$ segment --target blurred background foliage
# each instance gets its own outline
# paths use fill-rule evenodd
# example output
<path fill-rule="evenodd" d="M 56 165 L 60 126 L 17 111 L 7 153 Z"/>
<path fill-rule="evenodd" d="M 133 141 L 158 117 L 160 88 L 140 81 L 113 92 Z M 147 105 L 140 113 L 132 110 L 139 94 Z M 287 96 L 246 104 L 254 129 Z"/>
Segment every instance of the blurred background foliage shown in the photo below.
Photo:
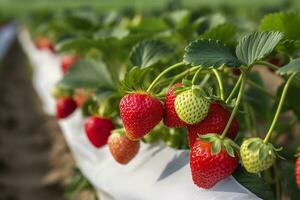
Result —
<path fill-rule="evenodd" d="M 12 15 L 26 15 L 31 12 L 42 9 L 53 10 L 63 10 L 67 8 L 75 8 L 87 6 L 105 12 L 115 9 L 133 8 L 142 12 L 146 12 L 152 9 L 161 9 L 167 6 L 175 8 L 179 6 L 196 9 L 203 7 L 210 9 L 227 11 L 230 14 L 233 10 L 242 15 L 249 14 L 259 18 L 259 11 L 257 14 L 257 9 L 261 9 L 267 11 L 265 12 L 272 11 L 284 10 L 292 8 L 296 9 L 300 7 L 300 1 L 296 0 L 222 0 L 181 0 L 183 1 L 175 0 L 101 0 L 29 0 L 0 0 L 0 11 L 1 15 L 9 16 Z"/>

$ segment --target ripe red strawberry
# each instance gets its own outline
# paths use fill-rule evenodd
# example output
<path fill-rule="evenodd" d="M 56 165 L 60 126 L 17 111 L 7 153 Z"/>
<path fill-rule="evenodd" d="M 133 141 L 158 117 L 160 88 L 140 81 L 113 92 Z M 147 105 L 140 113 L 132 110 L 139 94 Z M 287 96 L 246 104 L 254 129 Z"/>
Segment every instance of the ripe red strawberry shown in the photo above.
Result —
<path fill-rule="evenodd" d="M 164 104 L 165 108 L 164 113 L 164 117 L 163 121 L 165 126 L 172 128 L 177 128 L 182 127 L 186 125 L 186 123 L 179 118 L 175 110 L 175 104 L 174 106 L 176 96 L 174 94 L 176 87 L 180 86 L 184 86 L 183 85 L 182 83 L 178 83 L 174 85 L 168 90 L 168 91 L 166 95 Z"/>
<path fill-rule="evenodd" d="M 82 107 L 88 100 L 92 98 L 92 93 L 89 91 L 85 90 L 81 88 L 77 89 L 75 89 L 74 93 L 73 98 L 78 106 L 78 107 Z"/>
<path fill-rule="evenodd" d="M 120 103 L 120 115 L 124 125 L 126 131 L 126 135 L 129 139 L 134 140 L 138 140 L 149 132 L 162 120 L 163 116 L 163 106 L 161 102 L 157 99 L 147 94 L 143 93 L 133 93 L 127 95 L 123 97 Z"/>
<path fill-rule="evenodd" d="M 57 118 L 62 119 L 60 118 L 65 118 L 67 117 L 75 111 L 77 107 L 76 102 L 70 97 L 61 97 L 57 99 L 56 104 L 56 114 Z"/>
<path fill-rule="evenodd" d="M 241 70 L 238 68 L 233 68 L 232 71 L 233 74 L 237 76 L 241 75 Z"/>
<path fill-rule="evenodd" d="M 227 110 L 221 105 L 217 103 L 211 103 L 210 108 L 210 110 L 208 114 L 205 119 L 197 124 L 188 126 L 188 134 L 190 149 L 193 145 L 195 141 L 199 134 L 205 134 L 212 133 L 221 134 L 223 131 L 231 114 L 228 110 Z M 237 121 L 234 117 L 234 119 L 226 136 L 229 138 L 234 139 L 238 133 L 239 129 L 239 126 Z"/>
<path fill-rule="evenodd" d="M 87 118 L 84 123 L 85 132 L 90 142 L 97 148 L 99 148 L 106 144 L 107 144 L 108 138 L 111 133 L 112 130 L 116 128 L 115 127 L 113 123 L 110 119 L 98 117 L 96 116 L 91 116 Z"/>
<path fill-rule="evenodd" d="M 195 143 L 191 151 L 190 156 L 190 163 L 192 178 L 194 183 L 199 187 L 203 188 L 208 189 L 212 187 L 221 180 L 231 175 L 233 171 L 237 168 L 239 159 L 235 151 L 234 153 L 235 157 L 231 157 L 227 152 L 223 146 L 221 148 L 219 153 L 215 154 L 212 153 L 212 143 L 204 141 L 200 139 L 195 142 Z"/>
<path fill-rule="evenodd" d="M 76 63 L 78 59 L 78 57 L 74 55 L 67 55 L 63 57 L 61 61 L 61 68 L 64 74 L 66 74 L 72 65 Z"/>
<path fill-rule="evenodd" d="M 296 161 L 295 176 L 296 174 L 296 182 L 299 189 L 300 189 L 300 156 L 299 156 Z"/>
<path fill-rule="evenodd" d="M 53 43 L 49 38 L 45 37 L 39 37 L 35 39 L 35 44 L 37 48 L 41 50 L 46 49 L 50 50 L 51 52 L 55 53 L 55 51 Z"/>
<path fill-rule="evenodd" d="M 127 138 L 125 135 L 117 133 L 114 133 L 110 135 L 108 139 L 108 146 L 111 153 L 114 158 L 118 163 L 122 164 L 126 164 L 135 157 L 139 150 L 140 146 L 140 141 L 133 141 Z"/>
<path fill-rule="evenodd" d="M 271 57 L 268 59 L 268 63 L 269 61 L 270 63 L 279 67 L 282 66 L 282 59 L 279 58 L 274 56 L 275 57 Z"/>

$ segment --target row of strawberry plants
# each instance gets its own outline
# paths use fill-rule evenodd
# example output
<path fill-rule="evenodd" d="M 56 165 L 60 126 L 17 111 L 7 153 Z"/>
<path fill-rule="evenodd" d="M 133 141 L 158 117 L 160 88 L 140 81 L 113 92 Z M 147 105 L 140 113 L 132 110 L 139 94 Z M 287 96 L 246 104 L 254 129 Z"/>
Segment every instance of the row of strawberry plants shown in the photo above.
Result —
<path fill-rule="evenodd" d="M 135 157 L 139 150 L 140 142 L 152 143 L 162 139 L 170 147 L 182 149 L 190 149 L 190 163 L 192 178 L 197 186 L 208 189 L 232 174 L 240 183 L 263 199 L 273 199 L 273 190 L 277 198 L 282 198 L 282 187 L 287 190 L 292 199 L 297 199 L 299 195 L 295 177 L 300 182 L 299 165 L 292 164 L 299 141 L 288 142 L 285 137 L 296 137 L 286 132 L 292 132 L 299 120 L 300 112 L 298 106 L 300 61 L 298 57 L 300 48 L 300 33 L 296 28 L 300 21 L 300 15 L 296 13 L 277 13 L 266 15 L 259 24 L 259 30 L 254 32 L 229 21 L 234 21 L 234 16 L 216 19 L 216 15 L 207 14 L 203 15 L 200 11 L 175 10 L 158 18 L 154 17 L 158 13 L 148 13 L 144 15 L 128 12 L 103 15 L 87 10 L 75 10 L 53 15 L 45 14 L 31 19 L 29 25 L 37 47 L 41 49 L 46 48 L 63 56 L 61 65 L 64 77 L 53 90 L 53 95 L 57 100 L 57 118 L 67 118 L 77 107 L 81 107 L 83 112 L 87 117 L 84 124 L 86 135 L 94 147 L 101 149 L 107 142 L 111 153 L 117 162 L 126 164 Z M 275 95 L 264 85 L 261 75 L 257 70 L 264 67 L 280 76 L 283 82 Z M 278 121 L 281 111 L 293 111 L 285 117 L 291 121 L 286 123 Z M 279 160 L 281 153 L 288 160 Z M 285 148 L 275 148 L 285 144 Z"/>

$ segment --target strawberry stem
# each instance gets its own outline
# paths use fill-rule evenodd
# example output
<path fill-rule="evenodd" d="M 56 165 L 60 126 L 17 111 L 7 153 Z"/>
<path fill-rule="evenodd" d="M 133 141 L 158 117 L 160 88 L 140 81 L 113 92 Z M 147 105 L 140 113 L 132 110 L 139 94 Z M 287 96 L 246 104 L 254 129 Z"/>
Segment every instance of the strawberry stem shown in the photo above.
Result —
<path fill-rule="evenodd" d="M 213 72 L 217 80 L 219 88 L 219 95 L 222 101 L 224 100 L 224 91 L 222 79 L 217 69 L 212 69 Z"/>
<path fill-rule="evenodd" d="M 275 99 L 274 95 L 272 94 L 263 87 L 260 85 L 249 79 L 247 79 L 247 84 L 256 89 L 260 91 L 271 98 Z M 238 77 L 234 75 L 230 75 L 230 73 L 228 76 L 234 79 L 240 79 L 241 77 L 238 78 Z"/>
<path fill-rule="evenodd" d="M 173 79 L 171 83 L 170 82 L 169 87 L 173 85 L 177 80 L 177 79 L 181 78 L 194 71 L 198 69 L 198 66 L 194 67 L 193 67 L 186 70 L 177 75 L 172 78 Z"/>
<path fill-rule="evenodd" d="M 225 103 L 228 104 L 230 100 L 231 100 L 238 88 L 241 82 L 242 78 L 242 76 L 240 76 L 234 87 L 229 95 L 226 100 Z"/>
<path fill-rule="evenodd" d="M 210 78 L 211 74 L 206 74 L 202 80 L 200 84 L 201 89 L 207 82 Z"/>
<path fill-rule="evenodd" d="M 199 68 L 194 75 L 192 79 L 192 85 L 194 85 L 196 81 L 198 76 L 202 69 L 200 66 Z"/>
<path fill-rule="evenodd" d="M 275 65 L 265 61 L 257 61 L 256 64 L 262 65 L 268 67 L 273 70 L 275 70 L 275 71 L 279 69 L 279 67 Z"/>
<path fill-rule="evenodd" d="M 250 66 L 246 71 L 242 71 L 241 80 L 241 84 L 237 99 L 234 107 L 229 119 L 223 132 L 222 133 L 221 138 L 223 139 L 226 135 L 230 127 L 235 115 L 237 111 L 243 95 L 246 83 L 248 76 L 249 71 L 251 70 L 252 66 Z"/>
<path fill-rule="evenodd" d="M 174 69 L 183 65 L 185 64 L 182 62 L 178 62 L 180 63 L 177 63 L 167 68 L 158 75 L 148 88 L 147 91 L 148 92 L 152 91 L 151 90 L 155 85 L 165 74 Z"/>
<path fill-rule="evenodd" d="M 243 102 L 243 110 L 247 113 L 249 114 L 245 115 L 244 114 L 245 119 L 245 123 L 247 127 L 247 130 L 250 130 L 250 135 L 254 137 L 258 137 L 257 136 L 256 132 L 257 133 L 254 128 L 255 127 L 257 126 L 254 126 L 255 122 L 256 121 L 252 119 L 253 116 L 252 115 L 249 104 L 248 104 L 245 102 Z"/>
<path fill-rule="evenodd" d="M 265 137 L 264 142 L 265 143 L 267 143 L 269 140 L 274 129 L 279 116 L 285 99 L 289 86 L 292 81 L 292 80 L 295 76 L 298 73 L 293 73 L 288 79 L 283 89 L 282 93 L 277 109 L 271 125 Z"/>

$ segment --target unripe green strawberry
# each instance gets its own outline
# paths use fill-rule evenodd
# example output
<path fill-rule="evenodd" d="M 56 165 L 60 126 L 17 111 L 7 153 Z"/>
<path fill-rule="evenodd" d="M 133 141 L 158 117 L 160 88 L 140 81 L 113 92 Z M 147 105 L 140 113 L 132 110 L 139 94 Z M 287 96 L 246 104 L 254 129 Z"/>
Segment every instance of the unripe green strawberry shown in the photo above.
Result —
<path fill-rule="evenodd" d="M 240 153 L 242 161 L 246 170 L 251 173 L 258 173 L 267 169 L 272 166 L 276 159 L 276 154 L 275 149 L 271 143 L 264 143 L 262 139 L 258 138 L 252 138 L 245 140 L 242 144 L 240 148 Z"/>
<path fill-rule="evenodd" d="M 178 94 L 175 100 L 175 108 L 176 112 L 180 119 L 190 125 L 195 124 L 201 121 L 207 116 L 209 109 L 209 105 L 210 105 L 209 101 L 205 98 L 201 96 L 196 95 L 194 91 L 191 89 L 185 91 Z"/>

